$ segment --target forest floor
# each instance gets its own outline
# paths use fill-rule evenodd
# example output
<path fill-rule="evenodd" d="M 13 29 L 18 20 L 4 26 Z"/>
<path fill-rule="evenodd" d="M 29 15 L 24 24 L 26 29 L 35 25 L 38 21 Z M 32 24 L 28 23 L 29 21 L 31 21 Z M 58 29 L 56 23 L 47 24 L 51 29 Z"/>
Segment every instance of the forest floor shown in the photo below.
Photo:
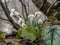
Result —
<path fill-rule="evenodd" d="M 19 39 L 14 38 L 10 37 L 9 38 L 3 39 L 4 40 L 0 39 L 0 45 L 45 45 L 44 42 L 45 41 L 39 41 L 39 39 L 37 39 L 34 41 L 33 42 L 29 40 L 21 38 Z"/>

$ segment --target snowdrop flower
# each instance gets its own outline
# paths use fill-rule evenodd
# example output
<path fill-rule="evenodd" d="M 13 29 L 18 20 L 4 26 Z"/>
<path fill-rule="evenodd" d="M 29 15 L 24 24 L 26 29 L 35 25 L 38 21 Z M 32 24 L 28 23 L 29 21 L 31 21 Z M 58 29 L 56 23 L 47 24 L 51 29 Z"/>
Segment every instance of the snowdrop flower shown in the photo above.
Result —
<path fill-rule="evenodd" d="M 17 12 L 14 8 L 10 10 L 12 11 L 11 12 L 15 14 L 16 15 L 20 15 L 19 12 Z"/>
<path fill-rule="evenodd" d="M 20 18 L 18 22 L 18 24 L 22 27 L 26 27 L 25 21 L 21 18 Z"/>
<path fill-rule="evenodd" d="M 17 23 L 20 18 L 20 16 L 19 12 L 18 12 L 13 8 L 12 7 L 10 15 L 14 22 Z"/>
<path fill-rule="evenodd" d="M 40 18 L 42 21 L 43 22 L 46 20 L 48 20 L 47 16 L 44 16 L 46 15 L 42 13 L 44 12 L 38 11 L 40 12 L 35 12 L 35 22 L 37 22 Z"/>
<path fill-rule="evenodd" d="M 14 14 L 12 11 L 10 14 L 11 18 Z"/>
<path fill-rule="evenodd" d="M 12 9 L 11 10 L 10 16 L 12 17 L 14 15 L 15 9 L 14 8 Z"/>
<path fill-rule="evenodd" d="M 22 25 L 22 23 L 26 23 L 25 22 L 21 17 L 18 22 L 19 25 Z"/>
<path fill-rule="evenodd" d="M 30 15 L 27 17 L 31 18 L 29 17 L 34 17 L 34 15 Z"/>
<path fill-rule="evenodd" d="M 19 12 L 15 11 L 14 13 L 16 16 L 16 17 L 20 19 L 20 15 Z"/>
<path fill-rule="evenodd" d="M 11 10 L 10 16 L 16 15 L 17 16 L 21 15 L 18 13 L 20 12 L 17 12 L 14 8 L 12 9 Z"/>
<path fill-rule="evenodd" d="M 22 23 L 21 27 L 26 27 L 26 24 L 24 23 Z"/>
<path fill-rule="evenodd" d="M 41 16 L 39 15 L 43 14 L 40 10 L 39 12 L 35 12 L 35 16 Z"/>
<path fill-rule="evenodd" d="M 28 21 L 32 22 L 35 16 L 33 15 L 29 15 L 28 17 Z"/>
<path fill-rule="evenodd" d="M 25 22 L 21 17 L 18 22 L 20 22 L 25 23 Z"/>
<path fill-rule="evenodd" d="M 38 21 L 38 24 L 42 24 L 43 22 L 40 18 Z"/>

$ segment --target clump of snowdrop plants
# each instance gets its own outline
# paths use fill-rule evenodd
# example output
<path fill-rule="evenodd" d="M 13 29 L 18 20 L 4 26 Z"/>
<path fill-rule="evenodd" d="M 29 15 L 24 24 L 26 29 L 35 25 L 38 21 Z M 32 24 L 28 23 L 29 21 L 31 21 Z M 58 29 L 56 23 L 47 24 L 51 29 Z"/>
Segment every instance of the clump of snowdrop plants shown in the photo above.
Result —
<path fill-rule="evenodd" d="M 13 21 L 21 26 L 21 28 L 19 28 L 17 32 L 16 37 L 25 37 L 27 39 L 31 39 L 29 40 L 33 41 L 37 38 L 40 38 L 41 40 L 41 35 L 42 33 L 41 34 L 42 30 L 40 24 L 41 24 L 46 20 L 48 19 L 47 16 L 46 16 L 41 12 L 35 12 L 35 14 L 32 14 L 28 15 L 27 19 L 28 17 L 28 20 L 26 21 L 22 18 L 20 16 L 19 12 L 17 12 L 14 8 L 12 9 L 11 10 L 10 16 L 13 20 Z M 11 30 L 10 32 L 8 28 L 7 27 L 4 31 L 5 33 L 10 34 Z M 35 26 L 33 25 L 37 24 L 37 26 Z M 37 29 L 34 28 L 36 27 Z M 8 26 L 9 26 L 9 25 L 8 24 Z"/>
<path fill-rule="evenodd" d="M 19 22 L 18 23 L 22 26 L 20 27 L 23 27 L 18 29 L 16 37 L 19 38 L 19 37 L 23 37 L 32 41 L 33 41 L 37 38 L 39 38 L 41 41 L 42 37 L 42 26 L 39 24 L 41 24 L 46 20 L 48 19 L 47 16 L 46 16 L 41 12 L 35 12 L 35 14 L 32 14 L 28 15 L 27 19 L 29 20 L 25 21 L 23 20 L 25 19 L 20 18 Z M 36 23 L 36 27 L 35 25 Z M 25 27 L 25 28 L 24 29 L 24 27 Z"/>

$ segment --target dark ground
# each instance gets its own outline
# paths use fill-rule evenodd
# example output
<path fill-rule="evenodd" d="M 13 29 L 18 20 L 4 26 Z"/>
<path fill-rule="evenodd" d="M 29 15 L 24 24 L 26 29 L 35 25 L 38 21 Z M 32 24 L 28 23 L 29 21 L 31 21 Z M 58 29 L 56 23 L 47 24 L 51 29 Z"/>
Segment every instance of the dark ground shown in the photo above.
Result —
<path fill-rule="evenodd" d="M 10 37 L 9 37 L 5 39 L 0 39 L 0 45 L 45 45 L 44 42 L 45 41 L 39 41 L 39 39 L 37 39 L 34 41 L 33 42 L 29 40 L 21 38 L 19 39 L 14 38 Z"/>

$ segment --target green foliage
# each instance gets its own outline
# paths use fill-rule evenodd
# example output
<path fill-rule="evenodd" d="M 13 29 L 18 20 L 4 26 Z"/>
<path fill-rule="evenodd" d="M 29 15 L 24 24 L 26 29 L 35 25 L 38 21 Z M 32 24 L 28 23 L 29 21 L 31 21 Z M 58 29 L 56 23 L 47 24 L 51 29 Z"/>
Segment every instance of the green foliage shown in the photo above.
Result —
<path fill-rule="evenodd" d="M 53 25 L 49 24 L 45 26 L 44 25 L 42 33 L 42 37 L 44 40 L 46 44 L 47 45 L 60 45 L 60 25 Z"/>
<path fill-rule="evenodd" d="M 5 38 L 5 34 L 0 32 L 0 39 L 4 39 Z"/>
<path fill-rule="evenodd" d="M 36 29 L 37 35 L 37 39 L 38 37 L 41 41 L 42 39 L 42 25 L 37 25 L 37 31 Z"/>
<path fill-rule="evenodd" d="M 34 24 L 35 23 L 30 24 L 32 23 L 26 22 L 27 26 L 28 27 L 22 28 L 20 28 L 17 33 L 16 37 L 19 38 L 19 37 L 23 37 L 32 41 L 33 41 L 37 38 L 41 39 L 41 31 L 43 31 L 39 28 L 41 28 L 38 24 L 37 29 L 35 29 Z"/>

